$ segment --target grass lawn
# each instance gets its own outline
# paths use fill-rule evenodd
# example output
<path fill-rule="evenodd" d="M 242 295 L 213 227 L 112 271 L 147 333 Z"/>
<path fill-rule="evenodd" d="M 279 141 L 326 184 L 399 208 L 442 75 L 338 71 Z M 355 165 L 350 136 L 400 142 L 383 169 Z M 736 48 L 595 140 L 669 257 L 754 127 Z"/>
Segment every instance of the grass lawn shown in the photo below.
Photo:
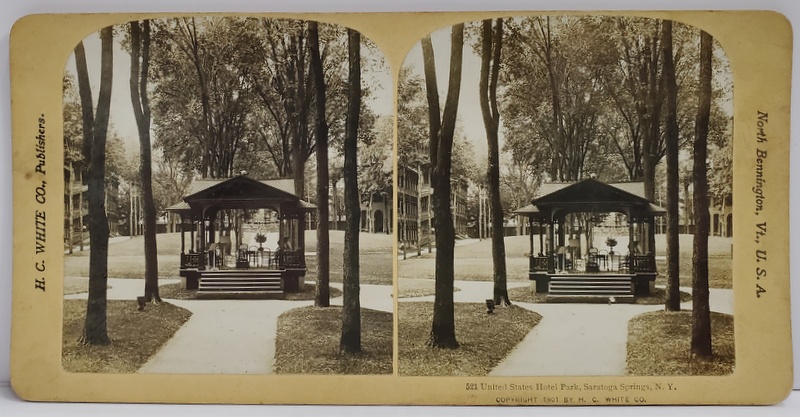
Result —
<path fill-rule="evenodd" d="M 541 303 L 547 302 L 546 298 L 547 294 L 541 293 L 536 293 L 532 292 L 530 286 L 513 288 L 508 290 L 509 298 L 512 302 Z M 651 295 L 647 297 L 639 296 L 635 297 L 634 304 L 647 305 L 656 305 L 665 303 L 666 293 L 664 288 L 656 288 Z M 681 302 L 691 301 L 691 294 L 681 291 L 680 294 Z"/>
<path fill-rule="evenodd" d="M 392 285 L 392 235 L 369 233 L 360 233 L 360 283 Z M 144 272 L 143 236 L 138 236 L 131 239 L 122 239 L 109 245 L 108 276 L 114 278 L 143 278 Z M 157 234 L 159 278 L 178 278 L 180 259 L 180 233 Z M 330 231 L 331 282 L 342 282 L 344 231 Z M 76 251 L 71 255 L 65 255 L 65 266 L 64 275 L 72 277 L 89 277 L 89 249 L 82 252 Z M 314 252 L 316 245 L 316 231 L 306 231 L 306 252 Z M 306 256 L 308 270 L 307 277 L 314 281 L 316 274 L 316 256 Z"/>
<path fill-rule="evenodd" d="M 138 311 L 137 301 L 124 301 L 112 300 L 108 301 L 108 331 L 112 343 L 107 346 L 95 346 L 85 345 L 80 342 L 84 325 L 86 300 L 64 300 L 64 316 L 62 350 L 62 366 L 68 372 L 115 373 L 134 373 L 189 319 L 191 312 L 168 303 L 148 304 L 144 311 Z"/>
<path fill-rule="evenodd" d="M 627 372 L 631 375 L 665 376 L 670 375 L 726 375 L 733 371 L 735 360 L 733 316 L 715 312 L 711 312 L 712 338 L 712 347 L 715 357 L 709 361 L 690 357 L 691 312 L 677 312 L 657 311 L 639 315 L 630 320 L 628 327 L 627 358 Z"/>
<path fill-rule="evenodd" d="M 433 302 L 401 302 L 399 306 L 399 372 L 403 375 L 434 376 L 481 376 L 486 375 L 505 358 L 508 354 L 541 319 L 539 314 L 514 306 L 497 308 L 492 315 L 487 314 L 484 303 L 455 303 L 455 319 L 456 337 L 460 344 L 459 349 L 435 349 L 427 346 L 432 318 Z"/>
<path fill-rule="evenodd" d="M 732 289 L 732 269 L 731 248 L 732 238 L 726 238 L 711 236 L 709 240 L 709 288 Z M 679 258 L 680 286 L 691 287 L 692 283 L 692 269 L 693 235 L 683 234 L 679 236 Z M 657 260 L 656 263 L 659 274 L 656 280 L 656 285 L 666 285 L 666 271 L 667 267 L 666 260 Z M 666 236 L 660 233 L 656 238 L 657 256 L 666 256 Z"/>
<path fill-rule="evenodd" d="M 492 281 L 491 239 L 485 239 L 481 241 L 455 246 L 455 280 L 478 281 Z M 529 250 L 529 238 L 524 236 L 505 237 L 507 277 L 508 281 L 528 281 L 528 274 L 529 262 L 527 254 Z M 429 254 L 424 250 L 422 256 L 399 261 L 398 278 L 426 278 L 433 279 L 435 266 L 435 253 Z"/>
<path fill-rule="evenodd" d="M 88 292 L 88 278 L 76 277 L 72 277 L 66 276 L 64 278 L 63 285 L 64 295 L 68 295 L 75 294 L 84 293 Z M 108 285 L 107 288 L 111 288 Z"/>
<path fill-rule="evenodd" d="M 457 246 L 455 250 L 455 279 L 471 281 L 492 281 L 491 239 L 485 239 L 481 241 Z M 732 288 L 732 264 L 730 247 L 732 239 L 711 236 L 709 240 L 709 284 L 711 288 Z M 508 281 L 528 281 L 528 265 L 529 239 L 526 235 L 505 237 L 507 273 Z M 400 279 L 407 278 L 423 278 L 434 279 L 435 255 L 424 252 L 422 256 L 399 261 L 398 275 Z M 693 235 L 680 235 L 680 285 L 690 287 L 692 278 L 692 243 Z M 666 260 L 656 260 L 659 273 L 656 284 L 665 285 Z M 666 249 L 666 237 L 662 234 L 656 236 L 657 256 L 664 256 Z"/>
<path fill-rule="evenodd" d="M 339 350 L 342 323 L 340 307 L 321 308 L 309 307 L 302 307 L 285 312 L 279 316 L 276 343 L 275 361 L 273 369 L 276 374 L 347 374 L 360 375 L 392 373 L 392 340 L 393 318 L 391 313 L 361 308 L 362 344 L 362 352 L 355 355 L 341 354 Z"/>
<path fill-rule="evenodd" d="M 305 301 L 309 300 L 314 301 L 316 294 L 316 284 L 306 283 L 304 286 L 303 291 L 294 293 L 286 293 L 284 299 L 294 301 Z M 342 292 L 340 289 L 333 287 L 329 287 L 330 295 L 330 299 L 333 299 L 342 296 Z"/>
<path fill-rule="evenodd" d="M 393 268 L 392 258 L 393 250 L 393 235 L 389 235 L 377 233 L 362 233 L 359 236 L 360 276 L 360 283 L 364 284 L 387 285 L 393 285 Z M 344 231 L 331 231 L 330 232 L 330 282 L 342 282 L 343 265 Z M 308 256 L 306 260 L 308 268 L 307 279 L 316 280 L 316 256 Z M 306 232 L 306 245 L 307 251 L 314 251 L 316 246 L 316 231 Z"/>
<path fill-rule="evenodd" d="M 409 298 L 426 296 L 435 295 L 435 281 L 428 279 L 401 279 L 398 284 L 398 298 Z M 454 286 L 454 292 L 460 291 L 460 289 Z"/>
<path fill-rule="evenodd" d="M 709 288 L 715 288 L 732 289 L 732 261 L 730 258 L 726 259 L 722 258 L 708 258 L 709 270 Z M 682 256 L 679 261 L 679 266 L 680 286 L 687 287 L 692 287 L 692 263 L 691 256 Z M 667 265 L 666 260 L 657 260 L 656 262 L 658 273 L 656 280 L 656 285 L 666 285 L 666 275 Z"/>
<path fill-rule="evenodd" d="M 195 299 L 197 290 L 189 290 L 183 289 L 183 283 L 175 283 L 173 284 L 168 284 L 159 286 L 159 294 L 162 299 Z"/>
<path fill-rule="evenodd" d="M 144 244 L 143 235 L 127 239 L 122 239 L 109 244 L 108 275 L 113 278 L 142 278 L 144 274 Z M 159 277 L 164 278 L 179 278 L 180 233 L 169 233 L 167 234 L 157 234 L 157 245 Z M 89 277 L 89 247 L 87 243 L 83 252 L 75 250 L 72 255 L 64 255 L 65 263 L 64 276 Z"/>

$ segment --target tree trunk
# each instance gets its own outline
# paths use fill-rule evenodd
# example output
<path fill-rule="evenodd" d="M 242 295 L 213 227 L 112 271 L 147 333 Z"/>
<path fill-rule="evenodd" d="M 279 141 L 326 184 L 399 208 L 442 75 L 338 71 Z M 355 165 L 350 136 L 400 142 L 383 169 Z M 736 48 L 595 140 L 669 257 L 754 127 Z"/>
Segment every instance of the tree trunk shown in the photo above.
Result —
<path fill-rule="evenodd" d="M 658 23 L 656 19 L 653 35 L 650 39 L 651 45 L 646 50 L 650 51 L 650 56 L 644 58 L 648 64 L 646 68 L 647 92 L 645 109 L 646 113 L 643 120 L 642 161 L 643 178 L 646 198 L 652 202 L 655 198 L 655 178 L 656 168 L 660 160 L 661 115 L 663 99 L 667 88 L 667 64 L 671 67 L 671 76 L 674 89 L 673 95 L 677 96 L 677 88 L 675 82 L 675 69 L 672 51 L 671 22 L 669 22 L 669 39 L 670 43 L 668 47 L 664 45 L 666 29 L 662 26 L 661 55 L 658 46 Z M 662 61 L 662 76 L 659 78 L 658 69 L 659 55 Z M 669 48 L 669 64 L 666 63 L 667 58 L 664 54 L 664 48 Z M 675 134 L 677 139 L 677 120 Z M 668 22 L 664 21 L 662 25 Z"/>
<path fill-rule="evenodd" d="M 503 219 L 504 215 L 500 193 L 499 149 L 498 138 L 499 120 L 500 116 L 497 104 L 497 86 L 500 64 L 503 30 L 503 20 L 498 18 L 493 35 L 492 30 L 492 19 L 483 20 L 481 72 L 479 86 L 480 90 L 479 97 L 488 146 L 488 181 L 489 197 L 491 206 L 493 275 L 493 300 L 496 305 L 510 305 L 507 288 L 507 277 L 504 240 Z"/>
<path fill-rule="evenodd" d="M 325 99 L 326 89 L 319 45 L 318 24 L 314 21 L 309 21 L 308 25 L 311 60 L 311 70 L 314 82 L 315 106 L 316 115 L 315 122 L 315 132 L 317 139 L 316 163 L 317 177 L 317 232 L 317 276 L 315 302 L 315 307 L 330 307 L 329 277 L 330 273 L 329 230 L 329 199 L 328 142 L 328 128 L 325 115 L 326 97 Z"/>
<path fill-rule="evenodd" d="M 105 163 L 106 141 L 109 118 L 113 70 L 113 31 L 111 26 L 101 29 L 101 50 L 100 89 L 95 117 L 93 109 L 92 96 L 83 44 L 79 43 L 75 50 L 79 89 L 83 116 L 84 158 L 89 161 L 87 194 L 89 215 L 90 253 L 89 287 L 84 331 L 82 339 L 84 343 L 96 345 L 106 345 L 110 343 L 107 331 L 107 273 L 109 228 L 104 205 L 105 197 Z"/>
<path fill-rule="evenodd" d="M 670 311 L 680 311 L 679 274 L 679 210 L 678 147 L 677 102 L 677 89 L 672 52 L 672 21 L 665 20 L 662 27 L 663 69 L 666 87 L 667 102 L 666 137 L 667 189 L 667 205 L 666 209 L 667 225 L 666 239 L 667 243 L 667 289 L 665 308 Z"/>
<path fill-rule="evenodd" d="M 708 265 L 708 239 L 710 222 L 709 215 L 708 182 L 706 169 L 707 147 L 711 100 L 712 54 L 712 45 L 713 39 L 710 34 L 701 30 L 700 72 L 699 105 L 695 128 L 694 160 L 693 164 L 694 182 L 694 217 L 696 226 L 693 241 L 693 292 L 692 327 L 691 350 L 692 354 L 704 358 L 709 358 L 713 356 L 712 347 L 709 298 Z"/>
<path fill-rule="evenodd" d="M 75 172 L 72 160 L 69 163 L 69 169 L 70 181 L 67 185 L 69 188 L 69 216 L 67 238 L 69 247 L 68 248 L 68 253 L 71 254 L 73 253 L 74 238 L 74 215 L 75 211 L 74 204 L 75 173 Z"/>
<path fill-rule="evenodd" d="M 453 291 L 454 287 L 454 249 L 455 233 L 450 205 L 451 191 L 451 157 L 461 82 L 464 29 L 464 24 L 457 24 L 452 27 L 449 81 L 447 96 L 440 126 L 438 93 L 436 88 L 434 55 L 430 37 L 423 39 L 423 51 L 426 85 L 428 94 L 430 135 L 432 139 L 430 149 L 433 172 L 431 176 L 433 208 L 436 232 L 435 295 L 431 334 L 428 344 L 433 347 L 454 349 L 459 346 L 455 336 Z"/>
<path fill-rule="evenodd" d="M 423 232 L 422 223 L 422 198 L 423 176 L 423 171 L 421 165 L 417 164 L 417 181 L 416 185 L 417 193 L 417 204 L 416 223 L 417 227 L 416 234 L 416 241 L 417 257 L 421 256 L 422 250 L 422 230 Z"/>
<path fill-rule="evenodd" d="M 357 171 L 357 152 L 358 130 L 361 100 L 360 35 L 356 30 L 348 29 L 348 60 L 349 64 L 348 83 L 348 110 L 346 122 L 346 130 L 344 142 L 344 177 L 345 185 L 344 196 L 346 211 L 346 222 L 343 261 L 343 319 L 340 346 L 340 351 L 348 353 L 356 353 L 361 351 L 361 333 L 359 251 L 360 201 L 358 190 Z"/>
<path fill-rule="evenodd" d="M 145 265 L 145 289 L 144 294 L 146 302 L 160 302 L 158 274 L 156 230 L 156 212 L 152 186 L 152 166 L 150 128 L 151 118 L 147 87 L 148 83 L 150 32 L 150 20 L 144 20 L 141 29 L 137 20 L 130 23 L 131 45 L 131 71 L 129 84 L 131 97 L 140 141 L 140 176 L 142 187 L 144 210 L 144 222 L 143 226 Z"/>

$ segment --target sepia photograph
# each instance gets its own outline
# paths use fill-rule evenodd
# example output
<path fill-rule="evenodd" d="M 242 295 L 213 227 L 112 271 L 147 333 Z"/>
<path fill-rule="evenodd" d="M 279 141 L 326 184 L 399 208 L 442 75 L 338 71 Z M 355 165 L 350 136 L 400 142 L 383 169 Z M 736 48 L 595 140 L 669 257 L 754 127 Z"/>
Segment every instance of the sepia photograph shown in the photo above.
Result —
<path fill-rule="evenodd" d="M 10 387 L 14 401 L 132 404 L 267 404 L 280 407 L 342 405 L 417 406 L 554 406 L 617 412 L 621 405 L 723 405 L 786 404 L 793 383 L 790 293 L 789 196 L 792 47 L 791 22 L 775 11 L 691 10 L 352 12 L 243 11 L 210 13 L 190 11 L 27 15 L 14 23 L 9 40 L 13 204 Z"/>
<path fill-rule="evenodd" d="M 379 49 L 357 31 L 338 25 L 289 19 L 222 17 L 184 17 L 136 21 L 107 27 L 79 42 L 65 67 L 63 82 L 65 215 L 64 222 L 64 303 L 62 365 L 67 372 L 209 374 L 392 374 L 393 283 L 392 279 L 392 151 L 393 130 L 391 76 Z"/>
<path fill-rule="evenodd" d="M 732 147 L 733 121 L 733 78 L 726 53 L 710 34 L 691 26 L 669 20 L 635 17 L 554 15 L 487 19 L 459 24 L 432 33 L 411 49 L 400 72 L 398 98 L 398 308 L 399 375 L 454 376 L 565 376 L 728 375 L 735 367 L 732 277 L 733 236 Z"/>

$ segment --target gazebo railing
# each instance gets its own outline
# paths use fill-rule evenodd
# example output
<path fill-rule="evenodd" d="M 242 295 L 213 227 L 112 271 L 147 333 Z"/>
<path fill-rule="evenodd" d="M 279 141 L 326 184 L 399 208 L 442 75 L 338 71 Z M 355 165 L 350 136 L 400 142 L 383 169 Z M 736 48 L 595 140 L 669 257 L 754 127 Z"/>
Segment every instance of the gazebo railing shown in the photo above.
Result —
<path fill-rule="evenodd" d="M 656 272 L 655 255 L 634 255 L 630 257 L 630 266 L 631 272 Z"/>
<path fill-rule="evenodd" d="M 183 269 L 195 268 L 199 268 L 201 262 L 199 253 L 181 253 L 180 258 L 180 267 Z"/>
<path fill-rule="evenodd" d="M 531 271 L 548 271 L 548 258 L 545 256 L 529 256 L 529 267 Z"/>
<path fill-rule="evenodd" d="M 286 251 L 276 254 L 277 257 L 278 267 L 282 269 L 292 269 L 305 268 L 305 256 L 304 251 L 300 250 L 296 250 L 294 251 Z"/>

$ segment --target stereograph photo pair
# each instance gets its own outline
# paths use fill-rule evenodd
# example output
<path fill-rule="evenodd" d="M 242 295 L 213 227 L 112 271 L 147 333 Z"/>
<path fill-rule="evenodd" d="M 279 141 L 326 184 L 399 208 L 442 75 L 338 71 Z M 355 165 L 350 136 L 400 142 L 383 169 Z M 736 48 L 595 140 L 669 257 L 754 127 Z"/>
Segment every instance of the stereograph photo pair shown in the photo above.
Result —
<path fill-rule="evenodd" d="M 11 383 L 20 398 L 43 401 L 320 404 L 538 405 L 767 404 L 784 400 L 792 386 L 788 242 L 791 27 L 781 15 L 769 12 L 564 12 L 203 15 L 34 15 L 18 20 L 11 34 L 15 227 Z"/>

